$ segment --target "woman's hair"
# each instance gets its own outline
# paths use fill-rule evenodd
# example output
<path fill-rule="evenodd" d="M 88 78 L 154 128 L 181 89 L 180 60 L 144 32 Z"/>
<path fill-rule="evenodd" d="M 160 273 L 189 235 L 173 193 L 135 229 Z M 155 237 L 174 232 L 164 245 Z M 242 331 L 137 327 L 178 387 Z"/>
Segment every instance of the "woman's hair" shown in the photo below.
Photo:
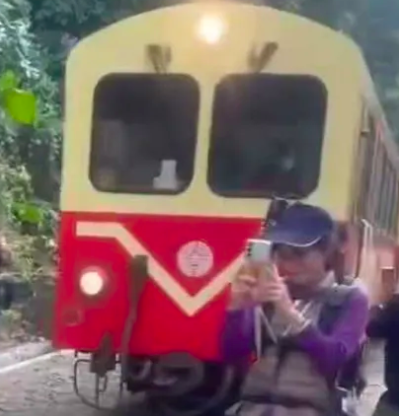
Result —
<path fill-rule="evenodd" d="M 342 247 L 348 241 L 349 237 L 348 229 L 346 225 L 347 224 L 337 223 L 334 228 L 333 232 L 325 239 L 324 244 L 324 249 L 327 257 L 326 260 L 326 271 L 334 271 L 336 277 L 337 283 L 341 283 L 344 279 L 345 270 L 344 269 L 345 257 L 342 251 Z"/>

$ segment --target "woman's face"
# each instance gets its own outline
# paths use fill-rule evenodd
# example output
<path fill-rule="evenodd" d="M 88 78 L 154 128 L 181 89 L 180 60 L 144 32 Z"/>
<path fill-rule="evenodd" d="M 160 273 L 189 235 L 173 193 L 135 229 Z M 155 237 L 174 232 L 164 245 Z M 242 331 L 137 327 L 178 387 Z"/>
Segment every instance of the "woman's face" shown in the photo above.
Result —
<path fill-rule="evenodd" d="M 299 286 L 310 286 L 317 285 L 320 281 L 324 279 L 325 275 L 326 256 L 323 251 L 316 247 L 302 248 L 280 245 L 275 248 L 274 257 L 275 261 L 280 273 L 286 280 L 289 285 L 291 283 Z"/>

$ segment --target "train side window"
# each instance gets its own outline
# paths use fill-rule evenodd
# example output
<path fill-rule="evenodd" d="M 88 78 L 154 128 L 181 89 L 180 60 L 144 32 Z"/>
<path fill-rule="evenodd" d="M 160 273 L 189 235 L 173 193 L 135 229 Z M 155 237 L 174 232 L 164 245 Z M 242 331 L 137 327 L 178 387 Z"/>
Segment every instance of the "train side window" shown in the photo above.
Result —
<path fill-rule="evenodd" d="M 387 189 L 387 195 L 388 201 L 386 209 L 386 228 L 390 233 L 390 235 L 393 231 L 392 222 L 392 217 L 394 208 L 395 200 L 394 182 L 395 172 L 391 164 L 391 160 L 388 160 L 389 166 L 389 179 Z"/>
<path fill-rule="evenodd" d="M 195 80 L 187 75 L 167 74 L 110 74 L 100 81 L 94 92 L 90 170 L 90 179 L 94 187 L 103 192 L 127 193 L 176 194 L 184 191 L 193 179 L 199 104 L 199 89 Z"/>
<path fill-rule="evenodd" d="M 375 129 L 371 118 L 369 118 L 368 123 L 368 130 L 362 135 L 361 140 L 361 149 L 365 153 L 361 160 L 362 162 L 362 169 L 360 189 L 360 196 L 358 208 L 359 213 L 360 217 L 368 219 L 370 216 L 370 200 L 372 183 L 373 163 L 373 159 L 375 140 Z"/>
<path fill-rule="evenodd" d="M 382 146 L 382 142 L 380 142 L 381 156 L 380 174 L 379 185 L 377 189 L 378 190 L 377 211 L 377 215 L 376 219 L 379 226 L 385 229 L 385 210 L 387 203 L 387 196 L 388 174 L 388 169 L 389 167 L 385 148 Z"/>
<path fill-rule="evenodd" d="M 392 221 L 391 225 L 393 234 L 397 237 L 398 231 L 398 227 L 399 207 L 399 195 L 398 180 L 398 176 L 395 171 L 394 191 L 394 201 L 393 206 Z"/>
<path fill-rule="evenodd" d="M 393 168 L 392 173 L 393 171 L 392 184 L 392 204 L 390 216 L 390 229 L 393 236 L 396 236 L 397 229 L 398 213 L 398 205 L 399 203 L 398 196 L 399 198 L 397 182 L 398 180 L 398 176 L 395 168 Z"/>
<path fill-rule="evenodd" d="M 391 190 L 391 177 L 392 175 L 391 170 L 390 161 L 387 156 L 385 159 L 386 166 L 385 167 L 385 176 L 383 185 L 384 189 L 384 197 L 385 203 L 383 206 L 382 216 L 383 218 L 383 227 L 388 233 L 390 230 L 389 224 L 390 220 L 389 216 L 390 214 L 390 210 L 392 203 L 392 196 L 390 192 Z"/>
<path fill-rule="evenodd" d="M 327 91 L 323 83 L 318 79 L 310 76 L 258 74 L 231 75 L 223 79 L 216 88 L 213 112 L 208 168 L 208 184 L 215 193 L 228 197 L 242 197 L 260 198 L 274 196 L 304 198 L 316 189 L 319 178 L 327 102 Z"/>
<path fill-rule="evenodd" d="M 374 149 L 373 166 L 373 178 L 371 187 L 370 198 L 370 218 L 373 222 L 379 224 L 378 220 L 380 193 L 381 186 L 382 182 L 383 159 L 381 143 L 377 138 Z"/>
<path fill-rule="evenodd" d="M 390 232 L 390 213 L 392 205 L 392 197 L 393 197 L 391 188 L 392 178 L 392 169 L 390 164 L 390 160 L 387 156 L 386 159 L 386 165 L 387 163 L 386 171 L 385 186 L 384 184 L 385 194 L 385 198 L 384 215 L 383 213 L 384 219 L 384 227 L 386 231 Z"/>
<path fill-rule="evenodd" d="M 390 193 L 390 205 L 388 217 L 388 222 L 389 220 L 388 227 L 390 233 L 393 237 L 396 233 L 396 226 L 397 216 L 395 219 L 395 216 L 397 209 L 396 207 L 398 203 L 397 197 L 397 176 L 395 168 L 391 166 L 390 168 L 391 172 L 391 177 L 389 193 Z"/>

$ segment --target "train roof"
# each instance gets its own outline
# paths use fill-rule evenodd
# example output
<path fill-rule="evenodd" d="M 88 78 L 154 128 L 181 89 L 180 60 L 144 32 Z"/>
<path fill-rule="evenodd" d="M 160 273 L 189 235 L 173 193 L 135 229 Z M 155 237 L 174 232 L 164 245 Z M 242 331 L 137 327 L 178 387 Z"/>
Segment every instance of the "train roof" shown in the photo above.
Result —
<path fill-rule="evenodd" d="M 311 41 L 314 48 L 326 51 L 335 56 L 344 54 L 346 58 L 350 57 L 351 63 L 359 63 L 358 71 L 364 63 L 360 49 L 349 37 L 328 27 L 304 17 L 270 7 L 229 1 L 230 2 L 201 2 L 170 6 L 157 9 L 132 16 L 116 22 L 82 39 L 72 50 L 68 60 L 73 60 L 89 49 L 96 49 L 102 44 L 107 45 L 111 36 L 114 40 L 118 35 L 122 36 L 130 32 L 132 36 L 136 34 L 151 39 L 155 42 L 160 41 L 166 42 L 175 39 L 171 33 L 178 33 L 180 38 L 182 33 L 186 33 L 185 29 L 191 29 L 202 15 L 218 15 L 229 21 L 229 29 L 231 28 L 243 31 L 240 35 L 245 39 L 250 37 L 255 40 L 262 35 L 257 29 L 265 24 L 273 24 L 280 32 L 284 31 L 284 42 L 290 41 L 295 44 L 300 42 L 296 35 L 301 32 L 307 42 Z M 343 64 L 340 59 L 336 64 Z M 189 30 L 187 32 L 189 40 Z"/>
<path fill-rule="evenodd" d="M 240 31 L 237 41 L 261 40 L 261 32 L 257 35 L 259 27 L 266 24 L 275 25 L 275 29 L 281 35 L 279 42 L 283 42 L 294 50 L 302 43 L 307 43 L 313 52 L 321 57 L 320 64 L 335 66 L 337 73 L 341 72 L 339 68 L 351 68 L 353 79 L 359 79 L 358 86 L 354 85 L 354 89 L 360 89 L 360 94 L 364 97 L 372 111 L 383 124 L 385 129 L 390 156 L 398 154 L 397 146 L 390 131 L 370 73 L 360 48 L 351 38 L 344 34 L 307 18 L 265 6 L 236 2 L 212 2 L 204 1 L 161 8 L 135 15 L 112 24 L 94 33 L 80 41 L 73 49 L 68 59 L 67 70 L 77 61 L 85 60 L 85 54 L 96 49 L 100 53 L 109 52 L 115 49 L 121 39 L 131 38 L 130 44 L 134 42 L 134 37 L 144 38 L 146 42 L 169 42 L 173 47 L 174 41 L 181 42 L 181 38 L 185 38 L 184 42 L 190 42 L 190 32 L 198 19 L 204 15 L 218 15 L 226 19 L 232 32 Z M 396 164 L 399 169 L 399 158 Z M 187 37 L 181 34 L 187 32 Z"/>

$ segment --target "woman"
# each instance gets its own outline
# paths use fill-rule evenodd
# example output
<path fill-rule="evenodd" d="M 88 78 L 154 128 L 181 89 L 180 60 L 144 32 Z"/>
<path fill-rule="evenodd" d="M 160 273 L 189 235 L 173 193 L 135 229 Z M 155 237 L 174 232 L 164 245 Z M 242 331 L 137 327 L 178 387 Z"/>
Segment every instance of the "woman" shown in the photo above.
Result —
<path fill-rule="evenodd" d="M 257 305 L 269 305 L 274 311 L 264 320 L 268 335 L 264 336 L 260 359 L 250 368 L 242 389 L 242 399 L 236 412 L 240 415 L 244 415 L 303 416 L 324 415 L 336 410 L 335 404 L 330 401 L 336 397 L 332 394 L 339 372 L 347 361 L 357 352 L 364 335 L 368 314 L 368 300 L 364 292 L 355 286 L 348 290 L 336 285 L 330 266 L 331 255 L 334 249 L 334 222 L 324 210 L 311 206 L 298 203 L 287 208 L 276 222 L 268 227 L 265 238 L 273 244 L 273 265 L 247 263 L 239 272 L 232 285 L 231 299 L 223 339 L 223 351 L 227 361 L 247 360 L 253 351 L 256 334 L 256 316 Z"/>

